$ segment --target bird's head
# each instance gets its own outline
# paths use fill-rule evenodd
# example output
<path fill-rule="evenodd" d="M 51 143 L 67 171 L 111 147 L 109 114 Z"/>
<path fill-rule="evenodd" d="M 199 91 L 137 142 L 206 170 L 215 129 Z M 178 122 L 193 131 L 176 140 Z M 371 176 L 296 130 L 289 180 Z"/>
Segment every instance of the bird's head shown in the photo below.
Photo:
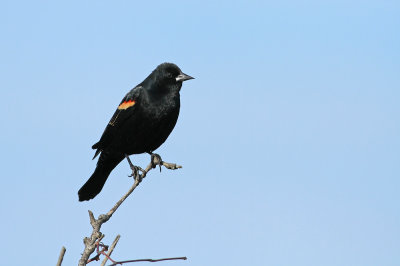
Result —
<path fill-rule="evenodd" d="M 158 92 L 165 91 L 163 92 L 174 90 L 180 90 L 183 81 L 189 80 L 194 78 L 186 74 L 184 74 L 178 66 L 172 63 L 163 63 L 158 66 L 150 75 L 144 82 L 149 81 L 154 86 L 149 86 L 155 89 L 160 91 Z"/>

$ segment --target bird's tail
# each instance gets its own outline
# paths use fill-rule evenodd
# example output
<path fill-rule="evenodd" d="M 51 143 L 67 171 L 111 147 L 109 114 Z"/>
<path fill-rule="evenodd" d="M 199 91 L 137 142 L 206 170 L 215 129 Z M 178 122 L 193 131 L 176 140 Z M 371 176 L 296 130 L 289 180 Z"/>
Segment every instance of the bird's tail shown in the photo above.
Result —
<path fill-rule="evenodd" d="M 112 153 L 103 151 L 101 154 L 94 172 L 84 185 L 82 186 L 78 192 L 79 197 L 79 201 L 83 201 L 92 199 L 98 194 L 99 194 L 112 170 L 124 159 L 124 155 L 120 153 Z"/>

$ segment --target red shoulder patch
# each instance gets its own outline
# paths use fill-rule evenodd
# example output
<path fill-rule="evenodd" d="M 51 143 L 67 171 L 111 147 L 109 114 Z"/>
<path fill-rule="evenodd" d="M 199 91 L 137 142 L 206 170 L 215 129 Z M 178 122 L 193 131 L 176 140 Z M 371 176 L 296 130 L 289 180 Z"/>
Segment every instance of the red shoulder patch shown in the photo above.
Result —
<path fill-rule="evenodd" d="M 121 103 L 118 107 L 118 110 L 125 110 L 134 105 L 135 105 L 136 102 L 133 100 L 127 100 L 129 101 L 125 101 Z"/>

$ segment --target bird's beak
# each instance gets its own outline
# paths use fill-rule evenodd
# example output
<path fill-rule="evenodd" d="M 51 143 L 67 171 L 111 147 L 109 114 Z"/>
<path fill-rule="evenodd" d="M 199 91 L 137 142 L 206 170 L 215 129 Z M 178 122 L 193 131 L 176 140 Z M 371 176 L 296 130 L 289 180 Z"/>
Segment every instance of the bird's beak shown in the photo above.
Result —
<path fill-rule="evenodd" d="M 194 78 L 186 74 L 182 73 L 180 73 L 176 78 L 176 80 L 177 82 L 182 81 L 182 82 L 187 80 L 194 79 Z"/>

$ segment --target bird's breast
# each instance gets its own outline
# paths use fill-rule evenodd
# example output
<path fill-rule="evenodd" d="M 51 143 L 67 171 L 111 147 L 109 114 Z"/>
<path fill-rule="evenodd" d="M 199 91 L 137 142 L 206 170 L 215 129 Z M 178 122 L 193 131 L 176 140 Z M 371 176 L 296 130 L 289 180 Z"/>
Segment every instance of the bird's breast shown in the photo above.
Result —
<path fill-rule="evenodd" d="M 176 124 L 179 114 L 180 104 L 179 99 L 174 101 L 148 102 L 143 102 L 139 108 L 140 112 L 136 117 L 137 119 L 132 120 L 128 127 L 127 134 L 124 138 L 127 142 L 126 146 L 129 147 L 130 153 L 141 153 L 155 150 L 167 139 Z"/>

